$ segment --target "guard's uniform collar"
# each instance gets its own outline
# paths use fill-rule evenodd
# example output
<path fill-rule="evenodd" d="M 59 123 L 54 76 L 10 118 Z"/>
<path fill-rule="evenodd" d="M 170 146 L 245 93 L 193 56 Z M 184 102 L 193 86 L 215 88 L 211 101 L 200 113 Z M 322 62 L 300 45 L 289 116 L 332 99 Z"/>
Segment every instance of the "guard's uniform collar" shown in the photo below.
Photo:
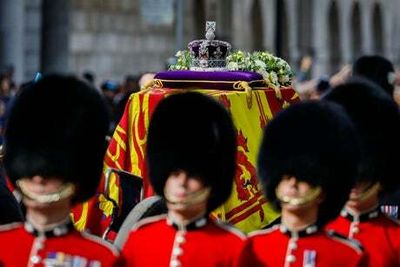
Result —
<path fill-rule="evenodd" d="M 181 224 L 175 221 L 174 220 L 171 216 L 168 216 L 167 219 L 167 224 L 173 226 L 175 229 L 183 231 L 189 231 L 197 229 L 204 227 L 207 223 L 208 222 L 208 218 L 206 216 L 202 216 L 189 222 L 186 224 Z"/>
<path fill-rule="evenodd" d="M 353 213 L 349 210 L 345 208 L 341 211 L 341 216 L 352 222 L 356 221 L 361 222 L 370 220 L 378 217 L 381 212 L 378 206 L 377 206 L 369 211 L 359 214 L 358 215 Z"/>
<path fill-rule="evenodd" d="M 286 226 L 282 224 L 279 227 L 280 232 L 287 235 L 292 238 L 295 238 L 307 236 L 311 235 L 315 233 L 319 230 L 319 228 L 316 224 L 312 224 L 308 226 L 304 229 L 299 231 L 292 231 Z"/>
<path fill-rule="evenodd" d="M 28 220 L 25 222 L 24 227 L 27 232 L 37 237 L 42 236 L 48 238 L 57 237 L 65 235 L 72 231 L 75 228 L 72 222 L 69 218 L 45 230 L 40 230 L 36 229 L 32 223 Z"/>

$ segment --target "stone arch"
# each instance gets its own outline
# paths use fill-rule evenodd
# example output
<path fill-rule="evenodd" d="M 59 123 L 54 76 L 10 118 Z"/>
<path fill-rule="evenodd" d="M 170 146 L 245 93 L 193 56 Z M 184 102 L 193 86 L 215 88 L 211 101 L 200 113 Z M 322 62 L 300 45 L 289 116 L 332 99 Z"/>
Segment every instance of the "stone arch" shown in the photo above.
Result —
<path fill-rule="evenodd" d="M 351 33 L 352 39 L 352 45 L 353 59 L 354 59 L 358 58 L 361 54 L 362 47 L 361 44 L 362 37 L 361 36 L 361 20 L 360 7 L 358 2 L 354 2 L 353 5 L 352 10 L 351 23 L 352 35 Z"/>
<path fill-rule="evenodd" d="M 252 50 L 262 50 L 264 49 L 263 44 L 263 23 L 262 10 L 260 0 L 254 0 L 250 12 L 251 20 L 252 40 Z"/>
<path fill-rule="evenodd" d="M 384 30 L 383 23 L 382 10 L 380 4 L 376 3 L 374 4 L 373 11 L 373 53 L 383 55 L 384 51 Z"/>
<path fill-rule="evenodd" d="M 328 48 L 330 52 L 329 59 L 330 72 L 333 73 L 337 72 L 339 69 L 341 61 L 340 53 L 337 52 L 340 51 L 340 38 L 339 15 L 338 6 L 336 1 L 332 1 L 329 8 L 328 15 Z"/>

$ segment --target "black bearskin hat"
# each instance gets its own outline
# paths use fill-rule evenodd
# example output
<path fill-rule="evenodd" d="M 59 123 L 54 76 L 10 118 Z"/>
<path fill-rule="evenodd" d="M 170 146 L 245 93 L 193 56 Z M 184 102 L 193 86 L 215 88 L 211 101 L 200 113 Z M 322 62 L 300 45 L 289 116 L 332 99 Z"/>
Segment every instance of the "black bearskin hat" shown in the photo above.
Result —
<path fill-rule="evenodd" d="M 334 88 L 325 95 L 323 99 L 335 102 L 343 106 L 349 116 L 352 120 L 360 137 L 361 151 L 361 158 L 358 181 L 362 181 L 375 182 L 380 181 L 385 191 L 390 191 L 396 188 L 398 177 L 398 154 L 400 150 L 400 116 L 398 106 L 391 97 L 380 89 L 377 85 L 360 78 L 354 78 L 347 83 Z"/>
<path fill-rule="evenodd" d="M 258 171 L 267 198 L 279 209 L 280 207 L 275 191 L 282 178 L 286 175 L 295 177 L 300 181 L 306 182 L 313 186 L 320 186 L 325 197 L 319 208 L 318 223 L 321 226 L 338 216 L 347 199 L 356 177 L 359 155 L 359 149 L 355 131 L 351 121 L 340 106 L 332 103 L 314 102 L 305 102 L 299 104 L 295 104 L 280 112 L 267 126 L 264 132 L 263 138 L 258 157 Z"/>
<path fill-rule="evenodd" d="M 208 211 L 213 210 L 227 200 L 231 193 L 235 169 L 236 147 L 236 137 L 234 127 L 228 111 L 221 105 L 209 97 L 199 93 L 189 92 L 171 95 L 160 102 L 152 115 L 148 132 L 147 149 L 147 158 L 150 180 L 155 191 L 159 196 L 164 196 L 164 187 L 167 179 L 172 172 L 179 170 L 201 177 L 206 186 L 211 186 L 211 192 L 207 207 Z"/>
<path fill-rule="evenodd" d="M 381 56 L 377 55 L 366 55 L 368 56 L 363 56 L 359 58 L 354 62 L 353 67 L 353 76 L 361 76 L 369 80 L 374 82 L 384 89 L 391 97 L 393 96 L 394 86 L 390 81 L 389 76 L 390 72 L 394 74 L 394 67 L 392 63 L 387 59 Z"/>
<path fill-rule="evenodd" d="M 72 202 L 83 202 L 94 195 L 101 177 L 103 157 L 106 149 L 106 143 L 105 139 L 108 127 L 108 114 L 102 98 L 97 91 L 88 84 L 73 77 L 57 75 L 49 75 L 22 90 L 17 96 L 8 121 L 5 136 L 5 151 L 4 164 L 8 176 L 14 184 L 20 178 L 40 175 L 45 178 L 52 177 L 60 178 L 65 181 L 74 183 L 77 189 Z"/>

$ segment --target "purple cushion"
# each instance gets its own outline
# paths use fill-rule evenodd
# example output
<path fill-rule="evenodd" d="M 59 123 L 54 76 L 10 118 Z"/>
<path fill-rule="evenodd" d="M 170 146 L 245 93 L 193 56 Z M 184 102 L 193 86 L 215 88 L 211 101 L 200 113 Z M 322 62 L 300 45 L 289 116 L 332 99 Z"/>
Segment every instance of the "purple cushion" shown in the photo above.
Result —
<path fill-rule="evenodd" d="M 240 81 L 244 81 L 248 83 L 251 87 L 265 87 L 262 75 L 254 72 L 236 71 L 217 71 L 213 72 L 201 71 L 191 71 L 186 70 L 182 71 L 169 71 L 161 72 L 157 73 L 154 79 L 162 80 L 163 87 L 168 88 L 183 88 L 212 89 L 233 90 L 233 83 Z"/>

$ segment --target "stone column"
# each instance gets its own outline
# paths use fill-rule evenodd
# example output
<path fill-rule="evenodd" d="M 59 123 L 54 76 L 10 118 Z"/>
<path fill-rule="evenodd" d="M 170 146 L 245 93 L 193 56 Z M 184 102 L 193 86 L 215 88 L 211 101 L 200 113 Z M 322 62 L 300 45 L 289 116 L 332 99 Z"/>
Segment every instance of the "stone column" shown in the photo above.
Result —
<path fill-rule="evenodd" d="M 42 31 L 41 70 L 45 73 L 51 73 L 56 72 L 61 73 L 65 73 L 69 72 L 69 27 L 70 5 L 70 0 L 43 0 L 42 9 L 42 18 L 43 22 Z"/>
<path fill-rule="evenodd" d="M 393 10 L 395 7 L 395 2 L 389 3 L 391 2 L 382 2 L 381 5 L 381 10 L 382 14 L 381 15 L 384 34 L 383 32 L 383 42 L 384 56 L 388 58 L 389 60 L 393 61 L 395 53 L 393 45 L 393 41 L 395 36 L 400 34 L 399 32 L 395 33 L 393 31 L 395 27 L 394 26 L 394 18 L 400 19 L 397 13 L 399 9 Z M 395 45 L 399 46 L 399 42 Z M 393 12 L 397 12 L 394 15 Z"/>
<path fill-rule="evenodd" d="M 253 0 L 234 0 L 233 5 L 233 28 L 232 35 L 233 39 L 232 44 L 234 49 L 238 49 L 249 50 L 251 43 L 250 38 L 252 38 L 251 34 L 250 21 L 251 21 L 250 14 L 251 5 L 253 4 Z"/>
<path fill-rule="evenodd" d="M 290 56 L 291 61 L 294 67 L 297 63 L 298 63 L 300 59 L 299 50 L 298 44 L 297 33 L 300 30 L 297 23 L 298 19 L 298 10 L 297 6 L 298 4 L 298 0 L 286 0 L 288 27 L 289 32 L 288 35 L 288 40 L 289 44 L 288 44 Z"/>
<path fill-rule="evenodd" d="M 276 33 L 277 28 L 276 21 L 276 5 L 275 0 L 261 0 L 260 2 L 262 10 L 263 42 L 263 48 L 268 51 L 275 53 L 276 53 L 275 49 Z"/>
<path fill-rule="evenodd" d="M 317 77 L 323 74 L 328 74 L 328 51 L 327 40 L 328 38 L 327 33 L 328 28 L 327 24 L 328 10 L 328 1 L 324 0 L 313 1 L 314 17 L 313 26 L 313 43 L 315 53 L 315 57 L 313 65 L 313 76 Z"/>
<path fill-rule="evenodd" d="M 352 40 L 353 42 L 351 27 L 352 29 L 351 13 L 352 15 L 352 1 L 343 0 L 338 3 L 339 5 L 339 12 L 340 44 L 340 48 L 342 56 L 342 64 L 347 64 L 352 62 Z"/>
<path fill-rule="evenodd" d="M 361 19 L 361 24 L 362 46 L 362 50 L 363 54 L 371 54 L 373 51 L 373 44 L 372 33 L 373 25 L 372 20 L 373 22 L 372 13 L 372 5 L 371 1 L 361 1 L 360 3 Z"/>
<path fill-rule="evenodd" d="M 23 78 L 23 57 L 24 53 L 23 46 L 23 34 L 24 12 L 24 0 L 1 0 L 0 3 L 0 70 L 4 70 L 5 67 L 13 66 L 14 70 L 14 78 L 17 83 L 21 82 Z"/>
<path fill-rule="evenodd" d="M 400 19 L 395 19 L 395 25 L 393 35 L 394 33 L 394 41 L 393 46 L 395 50 L 395 58 L 394 63 L 397 63 L 398 66 L 400 66 L 400 33 Z M 397 18 L 397 13 L 396 10 L 400 10 L 400 1 L 396 1 L 393 5 L 392 11 L 396 16 L 393 16 L 393 18 Z"/>
<path fill-rule="evenodd" d="M 233 10 L 232 5 L 232 1 L 230 0 L 222 0 L 217 2 L 217 28 L 216 32 L 217 36 L 223 40 L 231 42 L 232 38 L 232 23 L 233 21 L 232 16 Z"/>

